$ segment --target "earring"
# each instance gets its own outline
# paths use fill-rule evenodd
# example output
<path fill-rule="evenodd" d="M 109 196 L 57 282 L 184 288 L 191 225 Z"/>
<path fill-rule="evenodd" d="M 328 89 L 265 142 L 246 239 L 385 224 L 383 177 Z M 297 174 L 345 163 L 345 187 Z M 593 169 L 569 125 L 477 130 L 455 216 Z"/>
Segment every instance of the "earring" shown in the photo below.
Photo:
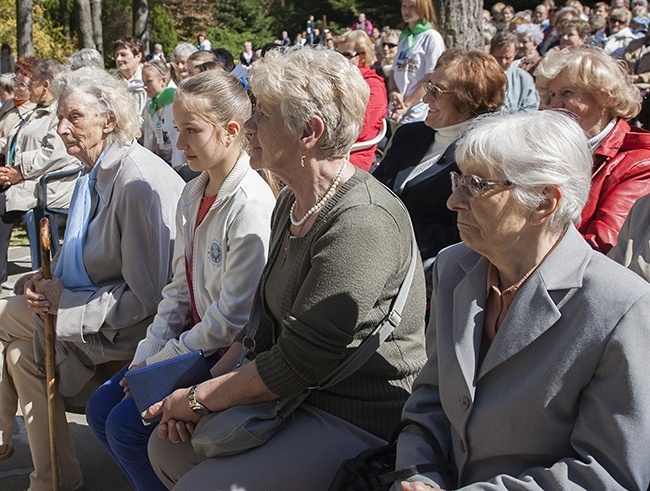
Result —
<path fill-rule="evenodd" d="M 301 159 L 300 163 L 301 167 L 305 168 L 305 155 L 301 155 Z"/>

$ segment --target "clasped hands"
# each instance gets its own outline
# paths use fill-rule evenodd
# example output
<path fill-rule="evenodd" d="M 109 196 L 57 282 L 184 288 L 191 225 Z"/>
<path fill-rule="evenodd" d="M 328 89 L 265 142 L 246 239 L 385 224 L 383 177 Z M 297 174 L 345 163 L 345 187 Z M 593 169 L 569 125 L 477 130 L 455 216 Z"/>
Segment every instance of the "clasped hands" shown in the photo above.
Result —
<path fill-rule="evenodd" d="M 173 443 L 187 442 L 191 440 L 192 434 L 201 416 L 193 412 L 189 404 L 189 388 L 182 388 L 176 390 L 162 400 L 149 407 L 142 415 L 143 420 L 149 419 L 162 414 L 162 418 L 157 428 L 158 437 L 163 439 L 168 439 Z"/>
<path fill-rule="evenodd" d="M 24 180 L 20 167 L 16 166 L 2 166 L 0 169 L 0 188 L 4 190 L 8 189 L 12 185 L 14 185 Z"/>
<path fill-rule="evenodd" d="M 405 102 L 401 93 L 397 91 L 391 91 L 390 96 L 390 100 L 392 107 L 389 112 L 388 119 L 395 123 L 399 123 L 399 122 L 409 109 L 409 105 Z"/>

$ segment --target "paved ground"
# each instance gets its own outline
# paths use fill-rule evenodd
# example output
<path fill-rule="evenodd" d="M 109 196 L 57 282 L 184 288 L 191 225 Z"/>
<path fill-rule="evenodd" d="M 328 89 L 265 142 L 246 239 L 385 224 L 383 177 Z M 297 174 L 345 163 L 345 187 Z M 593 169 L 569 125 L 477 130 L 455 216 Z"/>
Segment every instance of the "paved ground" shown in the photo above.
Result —
<path fill-rule="evenodd" d="M 132 489 L 122 473 L 92 434 L 83 415 L 68 413 L 68 421 L 84 477 L 84 490 L 89 491 L 119 491 Z M 23 491 L 29 487 L 29 474 L 33 469 L 23 419 L 19 409 L 14 428 L 14 439 L 15 453 L 13 457 L 6 461 L 0 463 L 0 491 Z M 13 281 L 31 269 L 28 247 L 11 247 L 9 254 L 9 282 Z M 10 294 L 8 290 L 2 290 L 0 297 Z M 47 440 L 48 434 L 41 437 Z"/>

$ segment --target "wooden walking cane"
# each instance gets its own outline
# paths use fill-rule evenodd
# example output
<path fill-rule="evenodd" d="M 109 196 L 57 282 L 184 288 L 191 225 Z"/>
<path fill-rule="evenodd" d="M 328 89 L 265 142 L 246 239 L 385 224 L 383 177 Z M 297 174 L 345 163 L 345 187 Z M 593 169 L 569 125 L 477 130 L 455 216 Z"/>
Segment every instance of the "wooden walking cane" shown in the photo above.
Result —
<path fill-rule="evenodd" d="M 55 359 L 55 335 L 54 316 L 48 313 L 44 315 L 46 387 L 48 414 L 50 450 L 52 473 L 52 479 L 53 491 L 59 491 L 59 464 L 57 444 L 56 388 Z M 50 257 L 51 253 L 51 239 L 49 221 L 48 217 L 43 217 L 40 221 L 41 263 L 41 270 L 43 278 L 47 279 L 51 279 Z"/>

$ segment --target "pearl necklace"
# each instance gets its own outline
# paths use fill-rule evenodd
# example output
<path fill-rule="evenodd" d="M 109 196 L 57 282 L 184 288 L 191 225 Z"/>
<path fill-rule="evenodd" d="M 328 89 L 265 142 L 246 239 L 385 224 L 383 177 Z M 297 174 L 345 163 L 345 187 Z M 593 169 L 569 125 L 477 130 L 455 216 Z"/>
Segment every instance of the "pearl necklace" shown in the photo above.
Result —
<path fill-rule="evenodd" d="M 295 220 L 294 215 L 296 203 L 295 200 L 290 209 L 289 217 L 292 225 L 296 227 L 302 227 L 312 214 L 321 209 L 324 205 L 335 193 L 347 166 L 347 161 L 345 161 L 341 167 L 338 173 L 323 196 L 316 202 L 300 220 Z"/>

